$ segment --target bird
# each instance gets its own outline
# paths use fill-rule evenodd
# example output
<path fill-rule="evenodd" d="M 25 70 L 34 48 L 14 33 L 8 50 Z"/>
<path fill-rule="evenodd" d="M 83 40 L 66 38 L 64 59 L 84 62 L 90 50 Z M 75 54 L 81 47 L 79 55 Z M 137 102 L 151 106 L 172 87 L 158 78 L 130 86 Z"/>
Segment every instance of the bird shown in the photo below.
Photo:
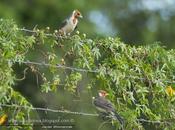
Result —
<path fill-rule="evenodd" d="M 77 10 L 74 10 L 70 16 L 71 17 L 69 17 L 63 21 L 60 27 L 59 32 L 60 35 L 70 35 L 70 33 L 72 33 L 77 27 L 78 22 L 79 22 L 78 18 L 83 18 L 83 17 L 79 10 L 75 9 Z"/>
<path fill-rule="evenodd" d="M 97 97 L 93 97 L 93 102 L 95 106 L 99 112 L 104 113 L 110 116 L 115 120 L 118 120 L 122 126 L 123 128 L 124 124 L 124 120 L 116 111 L 113 104 L 112 104 L 110 100 L 106 99 L 106 96 L 109 95 L 105 90 L 99 90 L 98 95 Z"/>

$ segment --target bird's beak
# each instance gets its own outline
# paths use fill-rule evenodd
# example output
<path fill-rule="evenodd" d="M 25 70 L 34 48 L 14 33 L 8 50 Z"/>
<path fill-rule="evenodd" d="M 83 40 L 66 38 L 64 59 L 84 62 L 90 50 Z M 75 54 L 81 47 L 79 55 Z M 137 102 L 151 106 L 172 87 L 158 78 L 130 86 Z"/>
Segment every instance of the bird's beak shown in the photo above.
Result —
<path fill-rule="evenodd" d="M 78 17 L 83 18 L 83 16 L 81 15 Z"/>

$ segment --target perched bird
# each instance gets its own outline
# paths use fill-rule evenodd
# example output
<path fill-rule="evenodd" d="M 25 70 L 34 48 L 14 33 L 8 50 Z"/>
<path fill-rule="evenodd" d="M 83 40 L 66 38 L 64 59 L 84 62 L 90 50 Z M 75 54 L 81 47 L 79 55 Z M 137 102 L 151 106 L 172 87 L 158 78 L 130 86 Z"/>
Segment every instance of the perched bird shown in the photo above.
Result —
<path fill-rule="evenodd" d="M 63 22 L 59 30 L 59 32 L 61 35 L 65 35 L 69 34 L 74 31 L 77 26 L 78 22 L 78 18 L 83 18 L 83 17 L 80 12 L 81 11 L 75 10 L 74 10 L 71 15 L 70 17 L 63 21 Z"/>
<path fill-rule="evenodd" d="M 122 126 L 124 125 L 124 120 L 116 111 L 113 105 L 110 101 L 111 100 L 106 99 L 106 97 L 108 94 L 107 92 L 103 90 L 99 90 L 98 96 L 95 98 L 94 96 L 93 99 L 94 99 L 93 102 L 96 107 L 99 111 L 100 112 L 104 113 L 110 116 L 114 119 L 119 121 Z"/>

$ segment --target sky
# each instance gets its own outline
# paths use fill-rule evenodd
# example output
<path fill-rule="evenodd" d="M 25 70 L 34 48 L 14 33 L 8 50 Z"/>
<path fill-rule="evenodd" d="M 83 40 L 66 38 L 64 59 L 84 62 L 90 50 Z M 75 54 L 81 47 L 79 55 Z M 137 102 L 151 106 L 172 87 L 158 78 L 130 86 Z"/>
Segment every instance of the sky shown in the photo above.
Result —
<path fill-rule="evenodd" d="M 167 21 L 168 21 L 171 16 L 174 15 L 175 15 L 175 0 L 134 0 L 132 1 L 131 1 L 129 6 L 130 10 L 134 12 L 138 10 L 145 10 L 149 11 L 153 13 L 155 12 L 159 12 L 162 19 L 162 20 Z M 113 26 L 109 19 L 102 11 L 98 10 L 99 11 L 95 10 L 89 13 L 89 19 L 92 23 L 96 25 L 96 31 L 100 34 L 104 34 L 108 36 L 115 36 L 116 33 L 117 35 L 117 31 L 116 27 L 114 31 Z M 148 22 L 148 29 L 153 32 L 156 31 L 156 19 L 150 17 L 150 19 Z M 125 15 L 124 13 L 123 15 Z"/>

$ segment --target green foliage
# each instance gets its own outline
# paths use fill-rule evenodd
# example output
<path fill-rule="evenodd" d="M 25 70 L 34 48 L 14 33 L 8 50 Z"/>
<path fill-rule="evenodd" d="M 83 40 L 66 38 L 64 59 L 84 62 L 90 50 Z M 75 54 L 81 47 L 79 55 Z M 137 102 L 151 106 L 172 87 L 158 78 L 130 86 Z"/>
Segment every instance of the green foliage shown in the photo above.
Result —
<path fill-rule="evenodd" d="M 115 105 L 117 111 L 123 116 L 126 121 L 126 129 L 175 129 L 175 125 L 170 121 L 171 124 L 163 123 L 142 123 L 139 119 L 151 120 L 156 121 L 174 120 L 174 101 L 166 94 L 165 90 L 166 86 L 171 85 L 174 79 L 175 65 L 175 50 L 167 50 L 157 44 L 146 46 L 130 46 L 121 42 L 119 38 L 107 38 L 94 40 L 86 38 L 84 34 L 75 35 L 64 38 L 58 38 L 54 33 L 48 36 L 45 32 L 47 30 L 38 30 L 29 36 L 25 34 L 10 20 L 1 20 L 0 23 L 0 62 L 0 73 L 1 77 L 0 90 L 1 93 L 0 98 L 1 103 L 16 104 L 27 106 L 32 106 L 19 93 L 14 91 L 11 86 L 15 85 L 16 79 L 12 67 L 16 62 L 23 63 L 23 61 L 39 59 L 40 65 L 32 64 L 33 63 L 28 64 L 32 72 L 40 74 L 42 80 L 41 91 L 46 93 L 51 92 L 55 92 L 59 89 L 64 89 L 74 94 L 79 91 L 78 87 L 81 82 L 88 90 L 105 89 L 110 93 L 109 98 Z M 23 108 L 19 113 L 13 114 L 15 109 L 8 109 L 8 112 L 13 119 L 21 120 L 25 120 L 28 112 L 31 112 Z M 38 57 L 30 56 L 30 49 L 32 49 L 38 53 Z M 6 108 L 1 108 L 4 112 Z M 84 84 L 83 80 L 87 80 Z M 116 128 L 118 128 L 117 122 L 116 124 Z M 40 51 L 37 48 L 39 45 Z"/>
<path fill-rule="evenodd" d="M 32 46 L 35 40 L 36 39 L 32 36 L 24 36 L 18 29 L 16 24 L 11 20 L 5 20 L 1 19 L 0 22 L 0 82 L 0 102 L 3 104 L 15 104 L 19 105 L 32 107 L 30 103 L 19 93 L 13 90 L 12 87 L 15 84 L 16 80 L 12 67 L 16 60 L 20 62 L 24 60 L 25 55 L 27 52 Z M 9 119 L 17 120 L 22 121 L 25 119 L 27 119 L 27 115 L 30 114 L 30 111 L 24 109 L 0 107 L 1 111 L 8 115 Z M 25 129 L 31 130 L 31 126 L 30 126 Z M 24 124 L 24 122 L 20 123 Z"/>
<path fill-rule="evenodd" d="M 78 80 L 79 82 L 82 78 L 81 74 L 76 72 L 75 74 L 74 72 L 72 73 L 68 76 L 67 75 L 66 81 L 66 85 L 65 85 L 68 91 L 75 92 L 77 91 L 75 91 L 76 89 L 78 84 Z"/>

